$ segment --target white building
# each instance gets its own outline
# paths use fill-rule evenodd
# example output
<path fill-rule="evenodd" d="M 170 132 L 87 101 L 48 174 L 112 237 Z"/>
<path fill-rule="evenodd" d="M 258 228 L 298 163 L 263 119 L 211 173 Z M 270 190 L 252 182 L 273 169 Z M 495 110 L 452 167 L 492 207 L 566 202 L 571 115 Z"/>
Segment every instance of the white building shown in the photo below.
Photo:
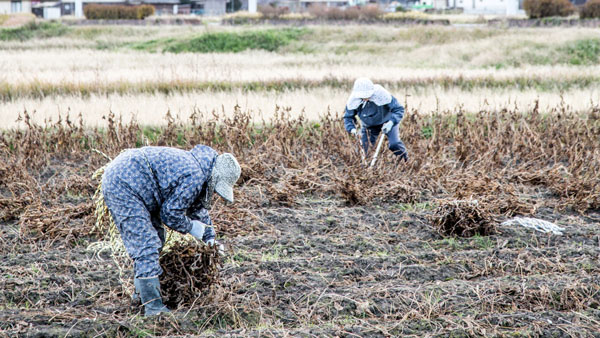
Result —
<path fill-rule="evenodd" d="M 0 0 L 0 14 L 4 14 L 25 13 L 31 13 L 31 0 Z"/>
<path fill-rule="evenodd" d="M 427 8 L 431 8 L 441 10 L 452 8 L 452 4 L 454 0 L 423 0 L 416 2 L 420 5 L 425 6 L 430 6 Z"/>
<path fill-rule="evenodd" d="M 502 15 L 512 16 L 525 14 L 523 7 L 523 0 L 448 0 L 457 8 L 463 8 L 465 14 L 479 14 Z"/>
<path fill-rule="evenodd" d="M 522 5 L 524 0 L 419 0 L 418 4 L 429 6 L 434 9 L 440 10 L 449 9 L 463 9 L 465 14 L 480 14 L 513 16 L 526 14 L 525 13 Z"/>

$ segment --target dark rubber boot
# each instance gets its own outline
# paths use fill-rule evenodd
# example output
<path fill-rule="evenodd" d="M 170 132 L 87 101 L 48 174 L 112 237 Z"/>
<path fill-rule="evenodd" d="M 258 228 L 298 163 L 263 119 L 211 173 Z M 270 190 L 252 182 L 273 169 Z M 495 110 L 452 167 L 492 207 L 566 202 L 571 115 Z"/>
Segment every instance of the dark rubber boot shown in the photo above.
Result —
<path fill-rule="evenodd" d="M 141 301 L 145 308 L 145 316 L 147 317 L 154 316 L 160 313 L 164 312 L 168 313 L 170 312 L 163 303 L 160 293 L 160 285 L 158 276 L 154 277 L 145 277 L 135 278 L 134 282 L 135 288 L 137 293 L 141 299 Z"/>

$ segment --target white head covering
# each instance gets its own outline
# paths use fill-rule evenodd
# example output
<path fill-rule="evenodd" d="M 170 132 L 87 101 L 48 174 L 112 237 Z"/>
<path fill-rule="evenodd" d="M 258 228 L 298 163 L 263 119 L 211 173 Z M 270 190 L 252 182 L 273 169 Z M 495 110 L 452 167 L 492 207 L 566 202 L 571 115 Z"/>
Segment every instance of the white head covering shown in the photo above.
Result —
<path fill-rule="evenodd" d="M 229 153 L 225 153 L 217 156 L 212 174 L 215 182 L 215 192 L 229 202 L 233 204 L 233 186 L 239 178 L 241 173 L 241 168 L 235 157 Z"/>
<path fill-rule="evenodd" d="M 347 102 L 347 109 L 352 110 L 357 109 L 363 101 L 364 98 L 367 98 L 378 106 L 381 106 L 390 103 L 392 99 L 392 95 L 379 84 L 372 84 L 371 80 L 364 78 L 360 78 L 355 81 L 353 90 Z M 369 90 L 369 82 L 373 86 Z M 363 96 L 367 94 L 371 94 L 367 96 Z"/>
<path fill-rule="evenodd" d="M 362 77 L 355 80 L 353 88 L 352 95 L 359 98 L 370 98 L 373 94 L 374 90 L 374 86 L 373 82 L 369 79 L 364 77 Z"/>
<path fill-rule="evenodd" d="M 227 201 L 233 204 L 233 186 L 239 178 L 241 174 L 241 168 L 235 157 L 229 153 L 224 153 L 216 157 L 215 163 L 212 172 L 211 177 L 208 182 L 208 186 L 202 199 L 202 204 L 206 209 L 210 209 L 213 193 L 215 192 Z"/>

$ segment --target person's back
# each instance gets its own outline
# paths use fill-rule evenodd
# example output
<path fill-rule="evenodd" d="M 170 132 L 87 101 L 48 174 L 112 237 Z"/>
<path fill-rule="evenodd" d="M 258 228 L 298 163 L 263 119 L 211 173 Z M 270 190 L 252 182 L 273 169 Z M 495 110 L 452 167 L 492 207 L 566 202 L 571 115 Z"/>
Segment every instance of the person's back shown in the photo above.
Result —
<path fill-rule="evenodd" d="M 198 188 L 197 183 L 206 181 L 210 176 L 212 166 L 217 155 L 216 151 L 207 146 L 199 145 L 188 151 L 175 148 L 151 146 L 127 150 L 121 154 L 109 164 L 103 177 L 105 187 L 117 187 L 129 190 L 134 193 L 144 204 L 150 212 L 156 212 L 165 201 L 172 197 L 176 187 L 185 182 L 189 182 L 186 188 L 196 190 L 202 188 L 201 184 Z"/>
<path fill-rule="evenodd" d="M 206 181 L 210 177 L 214 162 L 217 155 L 216 151 L 209 147 L 204 145 L 195 147 L 190 151 L 165 147 L 145 147 L 140 149 L 148 162 L 148 165 L 155 177 L 155 180 L 159 186 L 160 200 L 161 203 L 171 198 L 177 187 L 184 182 L 189 182 L 188 188 L 203 189 L 197 183 Z"/>

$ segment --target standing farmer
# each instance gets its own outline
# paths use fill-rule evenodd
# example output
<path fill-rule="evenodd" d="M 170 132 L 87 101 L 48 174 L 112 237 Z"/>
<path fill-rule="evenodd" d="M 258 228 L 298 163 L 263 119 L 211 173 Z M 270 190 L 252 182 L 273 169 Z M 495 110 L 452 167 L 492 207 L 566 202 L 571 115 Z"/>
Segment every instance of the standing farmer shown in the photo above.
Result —
<path fill-rule="evenodd" d="M 208 146 L 199 145 L 188 151 L 165 147 L 146 147 L 128 150 L 122 153 L 107 166 L 102 179 L 102 190 L 105 202 L 112 216 L 129 256 L 133 259 L 135 276 L 134 283 L 137 294 L 145 307 L 145 315 L 150 316 L 169 311 L 163 304 L 160 293 L 159 276 L 162 272 L 159 262 L 159 254 L 165 241 L 165 230 L 162 223 L 174 230 L 184 234 L 188 233 L 210 245 L 214 245 L 216 236 L 208 211 L 214 191 L 228 202 L 233 202 L 233 186 L 241 174 L 240 166 L 233 155 L 226 153 L 220 155 Z"/>
<path fill-rule="evenodd" d="M 366 153 L 370 144 L 374 145 L 381 131 L 388 136 L 389 148 L 396 156 L 405 161 L 409 161 L 406 147 L 399 137 L 399 123 L 403 117 L 404 113 L 404 107 L 399 104 L 396 98 L 381 86 L 366 78 L 359 78 L 354 83 L 353 90 L 347 102 L 344 117 L 344 124 L 347 131 L 354 136 L 357 136 L 356 115 L 360 119 L 362 127 L 361 130 L 361 143 Z"/>

